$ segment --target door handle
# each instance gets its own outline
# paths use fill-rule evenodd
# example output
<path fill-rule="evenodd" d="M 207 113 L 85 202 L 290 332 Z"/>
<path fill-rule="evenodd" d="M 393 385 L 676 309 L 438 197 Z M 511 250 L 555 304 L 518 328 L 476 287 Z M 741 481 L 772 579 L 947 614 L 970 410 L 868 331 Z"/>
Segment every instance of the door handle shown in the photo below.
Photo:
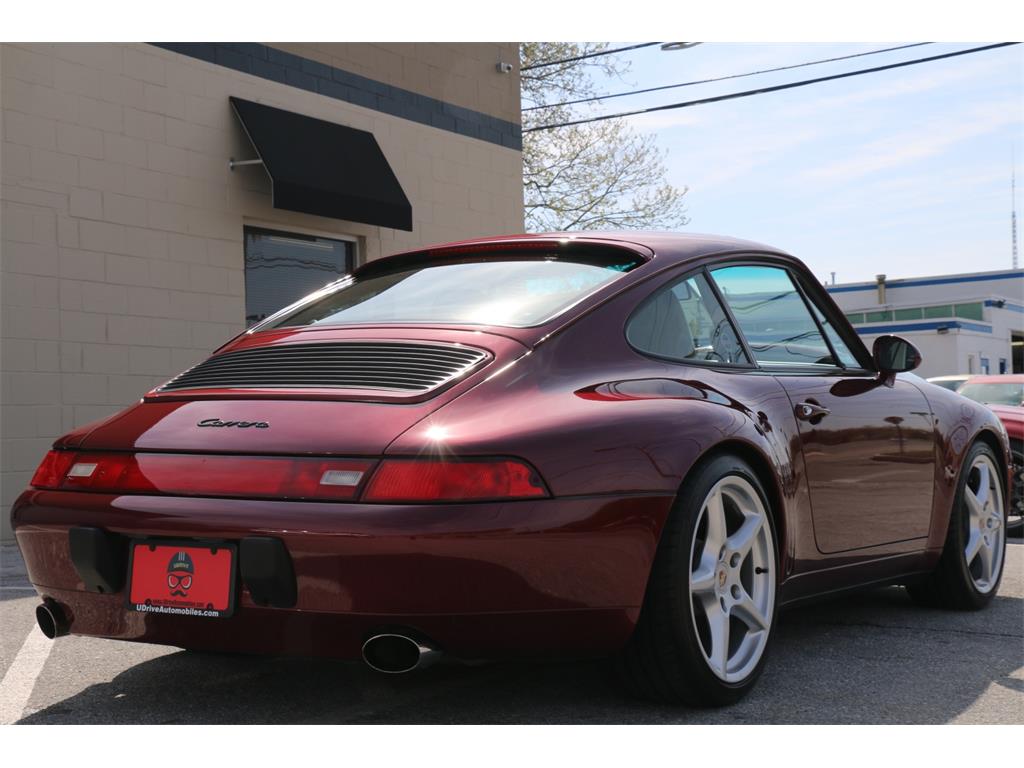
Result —
<path fill-rule="evenodd" d="M 812 402 L 800 402 L 795 407 L 795 414 L 798 419 L 808 421 L 820 420 L 831 413 L 830 409 L 824 407 Z"/>

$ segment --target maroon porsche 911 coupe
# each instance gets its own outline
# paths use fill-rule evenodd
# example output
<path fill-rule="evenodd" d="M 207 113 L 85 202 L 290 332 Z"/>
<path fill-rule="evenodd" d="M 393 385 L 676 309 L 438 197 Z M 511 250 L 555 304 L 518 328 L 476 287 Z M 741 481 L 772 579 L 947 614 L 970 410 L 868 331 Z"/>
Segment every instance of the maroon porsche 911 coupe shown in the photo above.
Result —
<path fill-rule="evenodd" d="M 993 599 L 1003 570 L 1010 445 L 1004 428 L 987 408 L 909 374 L 921 358 L 909 341 L 883 335 L 869 352 L 805 265 L 776 249 L 723 237 L 627 232 L 500 237 L 434 247 L 376 260 L 256 325 L 124 411 L 59 438 L 10 513 L 31 580 L 43 599 L 36 616 L 48 637 L 74 634 L 171 645 L 195 650 L 362 658 L 381 672 L 407 672 L 443 656 L 462 661 L 542 654 L 611 655 L 628 691 L 658 700 L 713 705 L 737 701 L 761 674 L 781 606 L 868 585 L 903 584 L 915 601 L 949 608 L 980 609 Z"/>

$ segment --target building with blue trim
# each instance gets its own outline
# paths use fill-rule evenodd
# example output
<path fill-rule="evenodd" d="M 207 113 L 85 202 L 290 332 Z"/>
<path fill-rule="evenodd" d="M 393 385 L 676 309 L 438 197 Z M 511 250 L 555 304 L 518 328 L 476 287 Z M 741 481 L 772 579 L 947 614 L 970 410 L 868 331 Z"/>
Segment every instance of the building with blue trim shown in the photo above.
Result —
<path fill-rule="evenodd" d="M 1024 373 L 1024 269 L 888 280 L 885 275 L 879 275 L 875 281 L 828 285 L 827 290 L 868 345 L 880 334 L 896 334 L 908 338 L 922 351 L 923 362 L 919 372 L 923 377 L 962 373 Z"/>

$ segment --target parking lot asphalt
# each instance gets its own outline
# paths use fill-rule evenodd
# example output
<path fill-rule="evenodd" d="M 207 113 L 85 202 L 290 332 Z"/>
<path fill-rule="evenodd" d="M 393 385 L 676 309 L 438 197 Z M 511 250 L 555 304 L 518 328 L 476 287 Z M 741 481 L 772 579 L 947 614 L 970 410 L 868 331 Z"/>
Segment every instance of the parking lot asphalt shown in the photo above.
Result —
<path fill-rule="evenodd" d="M 886 588 L 783 612 L 764 675 L 751 695 L 733 708 L 700 710 L 649 704 L 625 698 L 611 680 L 604 660 L 505 662 L 480 666 L 442 665 L 400 677 L 378 675 L 357 662 L 299 658 L 273 658 L 195 654 L 174 648 L 68 636 L 50 644 L 35 629 L 34 610 L 38 600 L 25 578 L 16 548 L 6 545 L 0 553 L 0 708 L 4 722 L 77 724 L 84 723 L 565 723 L 1024 723 L 1024 545 L 1019 538 L 1009 540 L 1006 570 L 998 595 L 988 609 L 974 613 L 946 612 L 915 607 L 900 587 Z"/>

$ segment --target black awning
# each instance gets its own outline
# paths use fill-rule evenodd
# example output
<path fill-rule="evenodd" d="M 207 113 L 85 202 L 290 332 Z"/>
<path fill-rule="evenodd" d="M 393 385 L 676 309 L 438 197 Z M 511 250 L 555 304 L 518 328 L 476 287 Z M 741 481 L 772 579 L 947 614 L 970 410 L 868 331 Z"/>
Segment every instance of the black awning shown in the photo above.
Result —
<path fill-rule="evenodd" d="M 375 138 L 371 133 L 261 104 L 231 97 L 230 102 L 271 179 L 273 207 L 409 231 L 413 228 L 411 205 Z"/>

